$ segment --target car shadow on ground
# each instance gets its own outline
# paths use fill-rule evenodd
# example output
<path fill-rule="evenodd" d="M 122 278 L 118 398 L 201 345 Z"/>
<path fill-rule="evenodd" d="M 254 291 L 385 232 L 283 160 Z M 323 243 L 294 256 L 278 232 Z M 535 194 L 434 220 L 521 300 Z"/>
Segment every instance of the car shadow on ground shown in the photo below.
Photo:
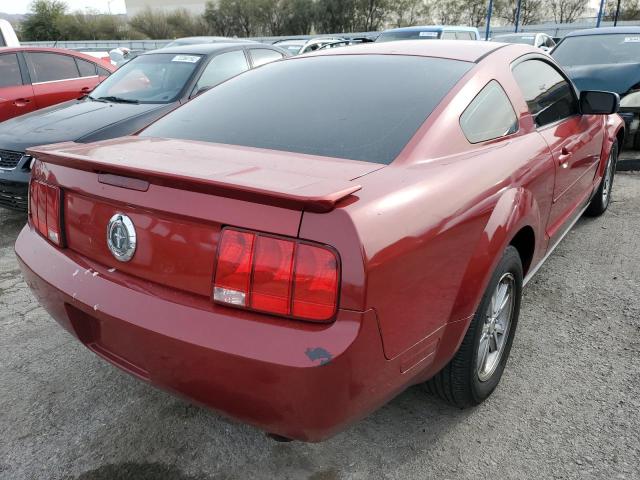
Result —
<path fill-rule="evenodd" d="M 27 213 L 0 208 L 0 222 L 1 226 L 0 231 L 0 248 L 14 245 L 20 231 L 27 221 Z"/>
<path fill-rule="evenodd" d="M 136 413 L 135 421 L 114 422 L 110 426 L 110 435 L 122 445 L 143 445 L 148 454 L 136 455 L 137 458 L 157 457 L 157 452 L 164 452 L 162 462 L 137 462 L 107 463 L 68 479 L 81 480 L 217 480 L 256 478 L 255 466 L 247 467 L 251 471 L 230 471 L 224 468 L 211 471 L 211 465 L 225 463 L 223 457 L 264 459 L 282 471 L 282 478 L 306 478 L 312 480 L 336 480 L 343 478 L 344 470 L 323 462 L 337 451 L 343 450 L 348 458 L 354 458 L 364 450 L 371 452 L 371 470 L 376 470 L 377 462 L 374 452 L 384 450 L 388 453 L 392 450 L 399 454 L 407 449 L 409 444 L 419 437 L 432 444 L 437 444 L 438 440 L 457 424 L 466 420 L 473 410 L 461 410 L 448 406 L 424 391 L 423 387 L 417 386 L 409 389 L 376 412 L 335 437 L 321 443 L 311 444 L 295 441 L 287 443 L 276 442 L 257 429 L 230 420 L 211 411 L 193 405 L 164 393 L 151 391 Z M 194 472 L 192 467 L 185 472 L 183 458 L 188 457 L 194 441 L 194 432 L 191 427 L 197 424 L 206 433 L 201 438 L 202 444 L 197 448 L 198 456 L 207 451 L 208 467 Z M 172 431 L 172 435 L 152 435 L 149 430 L 149 424 L 163 425 Z M 104 449 L 105 438 L 95 438 L 95 443 L 89 447 L 90 452 Z M 164 397 L 164 407 L 158 408 L 156 401 L 158 395 Z M 176 419 L 182 423 L 182 428 L 172 428 Z M 107 458 L 123 458 L 123 451 Z M 292 472 L 305 472 L 303 476 L 291 476 Z"/>

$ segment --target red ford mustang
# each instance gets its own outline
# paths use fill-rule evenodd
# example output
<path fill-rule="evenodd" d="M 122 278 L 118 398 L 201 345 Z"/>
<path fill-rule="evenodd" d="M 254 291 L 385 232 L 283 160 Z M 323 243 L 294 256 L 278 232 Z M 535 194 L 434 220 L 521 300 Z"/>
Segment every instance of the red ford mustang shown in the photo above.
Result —
<path fill-rule="evenodd" d="M 285 438 L 312 441 L 325 439 L 384 404 L 408 386 L 427 381 L 432 391 L 459 407 L 479 404 L 496 388 L 505 367 L 516 329 L 523 286 L 584 211 L 594 216 L 603 213 L 609 204 L 618 148 L 624 134 L 615 93 L 578 92 L 549 57 L 530 47 L 492 43 L 418 41 L 358 46 L 280 61 L 236 77 L 171 113 L 137 136 L 84 145 L 65 143 L 35 149 L 29 220 L 15 245 L 25 277 L 38 299 L 59 323 L 99 356 L 141 379 Z"/>

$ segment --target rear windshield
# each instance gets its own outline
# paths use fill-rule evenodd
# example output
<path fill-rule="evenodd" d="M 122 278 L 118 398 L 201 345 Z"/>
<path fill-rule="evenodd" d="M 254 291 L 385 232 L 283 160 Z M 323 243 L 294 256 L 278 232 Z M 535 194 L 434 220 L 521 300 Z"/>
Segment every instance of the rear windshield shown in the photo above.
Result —
<path fill-rule="evenodd" d="M 579 36 L 566 38 L 557 46 L 552 55 L 561 66 L 580 66 L 604 64 L 629 63 L 640 63 L 640 34 L 609 34 L 605 35 Z"/>
<path fill-rule="evenodd" d="M 385 42 L 403 40 L 421 40 L 436 39 L 440 38 L 441 31 L 425 30 L 423 31 L 395 31 L 383 32 L 376 40 L 376 42 Z"/>
<path fill-rule="evenodd" d="M 195 140 L 390 164 L 444 97 L 473 64 L 454 60 L 408 56 L 374 55 L 339 55 L 303 58 L 273 63 L 243 74 L 207 92 L 148 127 L 141 135 Z"/>

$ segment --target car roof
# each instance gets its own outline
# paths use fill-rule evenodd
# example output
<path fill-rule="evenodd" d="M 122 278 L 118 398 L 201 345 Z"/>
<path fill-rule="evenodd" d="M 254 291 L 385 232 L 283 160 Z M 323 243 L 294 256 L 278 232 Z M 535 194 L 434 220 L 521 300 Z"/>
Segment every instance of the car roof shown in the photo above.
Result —
<path fill-rule="evenodd" d="M 390 32 L 402 32 L 431 31 L 443 31 L 452 30 L 461 31 L 478 32 L 477 28 L 471 27 L 462 26 L 442 25 L 427 25 L 423 26 L 414 26 L 397 28 L 385 30 L 383 33 Z"/>
<path fill-rule="evenodd" d="M 231 42 L 229 43 L 208 43 L 202 44 L 184 45 L 172 47 L 167 47 L 142 53 L 141 55 L 156 54 L 164 53 L 167 54 L 192 54 L 207 55 L 220 52 L 226 50 L 231 50 L 251 48 L 266 48 L 274 50 L 281 50 L 270 45 L 257 43 L 239 43 Z"/>
<path fill-rule="evenodd" d="M 627 27 L 608 27 L 588 29 L 574 31 L 566 35 L 565 38 L 569 37 L 586 36 L 598 35 L 613 34 L 640 34 L 640 26 L 631 26 Z"/>
<path fill-rule="evenodd" d="M 435 42 L 427 42 L 420 40 L 397 41 L 359 44 L 342 49 L 329 49 L 312 52 L 295 58 L 301 58 L 319 55 L 338 55 L 371 54 L 418 56 L 442 58 L 471 62 L 477 62 L 494 51 L 508 46 L 510 44 L 501 44 L 497 42 L 493 42 L 458 40 L 443 40 Z"/>

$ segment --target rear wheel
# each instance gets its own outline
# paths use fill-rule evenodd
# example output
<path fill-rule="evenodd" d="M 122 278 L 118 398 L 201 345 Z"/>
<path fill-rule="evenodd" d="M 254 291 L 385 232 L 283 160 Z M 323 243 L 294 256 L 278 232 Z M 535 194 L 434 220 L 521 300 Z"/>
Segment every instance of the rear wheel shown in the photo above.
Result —
<path fill-rule="evenodd" d="M 605 172 L 599 187 L 596 193 L 585 212 L 586 215 L 591 216 L 600 216 L 606 211 L 610 203 L 613 184 L 616 168 L 618 153 L 618 145 L 616 141 L 612 147 L 605 169 Z"/>
<path fill-rule="evenodd" d="M 505 251 L 491 279 L 476 313 L 463 340 L 460 348 L 448 365 L 427 383 L 429 390 L 453 405 L 463 408 L 479 404 L 489 397 L 499 383 L 509 355 L 515 332 L 519 313 L 522 292 L 523 272 L 521 260 L 517 250 L 510 245 Z"/>

